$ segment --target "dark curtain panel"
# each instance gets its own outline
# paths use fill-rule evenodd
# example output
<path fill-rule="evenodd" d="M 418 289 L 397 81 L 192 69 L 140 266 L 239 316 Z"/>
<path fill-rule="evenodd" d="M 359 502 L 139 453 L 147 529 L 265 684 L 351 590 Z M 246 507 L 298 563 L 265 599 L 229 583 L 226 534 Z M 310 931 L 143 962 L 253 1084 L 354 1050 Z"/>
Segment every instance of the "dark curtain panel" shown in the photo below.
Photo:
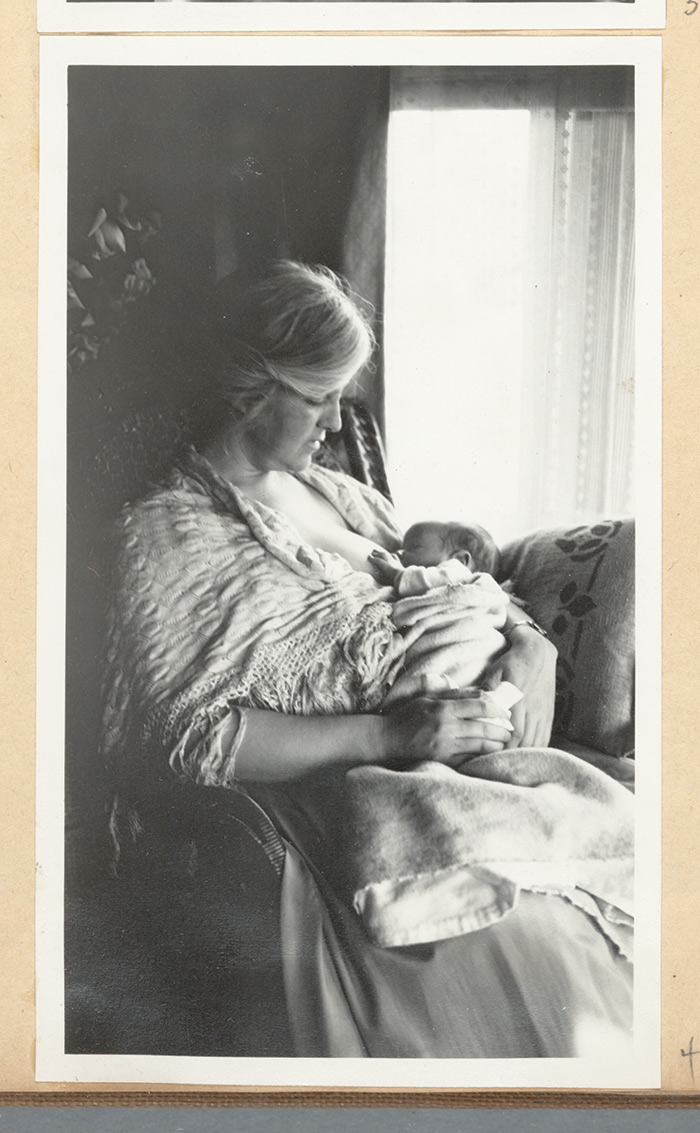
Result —
<path fill-rule="evenodd" d="M 378 345 L 374 360 L 373 372 L 366 373 L 358 380 L 356 396 L 374 413 L 384 434 L 383 328 L 385 249 L 386 233 L 387 138 L 390 94 L 389 73 L 383 73 L 375 89 L 371 103 L 367 105 L 360 135 L 352 195 L 346 221 L 343 243 L 343 271 L 355 291 L 373 306 L 373 325 Z"/>

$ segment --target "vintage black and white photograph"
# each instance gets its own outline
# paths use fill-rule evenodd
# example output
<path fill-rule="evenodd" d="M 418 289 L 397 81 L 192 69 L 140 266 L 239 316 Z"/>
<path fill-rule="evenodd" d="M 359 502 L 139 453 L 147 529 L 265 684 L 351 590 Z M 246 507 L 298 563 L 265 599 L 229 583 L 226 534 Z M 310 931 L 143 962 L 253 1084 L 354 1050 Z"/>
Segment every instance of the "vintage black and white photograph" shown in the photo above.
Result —
<path fill-rule="evenodd" d="M 659 762 L 659 62 L 656 44 L 638 40 L 420 41 L 80 41 L 45 45 L 42 115 L 38 764 L 38 1080 L 329 1085 L 653 1087 L 658 1084 Z"/>

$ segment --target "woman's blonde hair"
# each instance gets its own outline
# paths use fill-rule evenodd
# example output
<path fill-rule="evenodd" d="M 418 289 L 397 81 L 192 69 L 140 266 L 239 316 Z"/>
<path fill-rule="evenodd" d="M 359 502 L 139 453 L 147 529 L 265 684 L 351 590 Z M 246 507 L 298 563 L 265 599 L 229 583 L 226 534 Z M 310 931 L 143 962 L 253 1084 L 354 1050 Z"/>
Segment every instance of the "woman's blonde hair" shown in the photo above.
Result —
<path fill-rule="evenodd" d="M 273 263 L 263 275 L 248 283 L 237 281 L 235 295 L 228 300 L 222 318 L 229 332 L 225 335 L 227 356 L 221 372 L 220 397 L 227 409 L 240 421 L 249 420 L 258 415 L 281 385 L 304 397 L 318 397 L 329 393 L 368 363 L 376 342 L 364 306 L 341 278 L 327 268 L 284 260 Z"/>

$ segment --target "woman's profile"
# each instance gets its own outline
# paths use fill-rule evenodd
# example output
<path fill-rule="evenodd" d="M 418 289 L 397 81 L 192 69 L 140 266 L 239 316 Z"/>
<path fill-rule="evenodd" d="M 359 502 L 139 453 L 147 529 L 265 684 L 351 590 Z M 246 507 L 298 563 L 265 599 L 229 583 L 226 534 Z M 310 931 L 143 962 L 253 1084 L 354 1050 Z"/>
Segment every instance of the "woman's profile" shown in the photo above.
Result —
<path fill-rule="evenodd" d="M 224 314 L 226 355 L 211 408 L 212 429 L 144 499 L 126 507 L 118 522 L 108 642 L 104 747 L 117 784 L 139 765 L 212 787 L 244 786 L 270 813 L 285 843 L 281 922 L 286 999 L 297 1055 L 430 1058 L 571 1057 L 592 1052 L 602 1036 L 628 1041 L 631 1027 L 631 968 L 627 955 L 632 824 L 626 789 L 577 758 L 547 748 L 552 728 L 556 651 L 516 605 L 463 582 L 401 600 L 372 570 L 376 550 L 395 552 L 403 539 L 391 505 L 374 490 L 312 463 L 326 436 L 340 429 L 340 396 L 370 359 L 374 341 L 360 301 L 327 269 L 281 260 L 237 287 Z M 486 691 L 505 680 L 523 693 L 508 719 Z M 444 692 L 426 692 L 431 673 L 446 675 Z M 129 816 L 117 805 L 112 819 L 117 840 Z"/>

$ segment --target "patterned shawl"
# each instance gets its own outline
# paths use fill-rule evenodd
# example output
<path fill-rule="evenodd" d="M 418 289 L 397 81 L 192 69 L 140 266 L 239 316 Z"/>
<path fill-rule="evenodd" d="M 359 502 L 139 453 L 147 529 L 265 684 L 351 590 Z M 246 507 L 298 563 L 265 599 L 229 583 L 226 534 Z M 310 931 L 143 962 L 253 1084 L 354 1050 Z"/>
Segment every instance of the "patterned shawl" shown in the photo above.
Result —
<path fill-rule="evenodd" d="M 161 749 L 175 771 L 206 785 L 228 785 L 234 773 L 229 753 L 220 749 L 218 729 L 235 706 L 260 707 L 291 714 L 336 714 L 371 711 L 379 706 L 404 660 L 405 646 L 392 621 L 391 588 L 380 588 L 368 573 L 354 571 L 342 557 L 304 545 L 295 529 L 280 513 L 247 498 L 216 474 L 207 461 L 192 450 L 166 481 L 134 506 L 128 505 L 120 516 L 108 632 L 104 750 L 108 759 Z M 389 505 L 378 493 L 341 474 L 313 466 L 298 477 L 332 503 L 355 531 L 394 551 L 402 541 Z"/>

